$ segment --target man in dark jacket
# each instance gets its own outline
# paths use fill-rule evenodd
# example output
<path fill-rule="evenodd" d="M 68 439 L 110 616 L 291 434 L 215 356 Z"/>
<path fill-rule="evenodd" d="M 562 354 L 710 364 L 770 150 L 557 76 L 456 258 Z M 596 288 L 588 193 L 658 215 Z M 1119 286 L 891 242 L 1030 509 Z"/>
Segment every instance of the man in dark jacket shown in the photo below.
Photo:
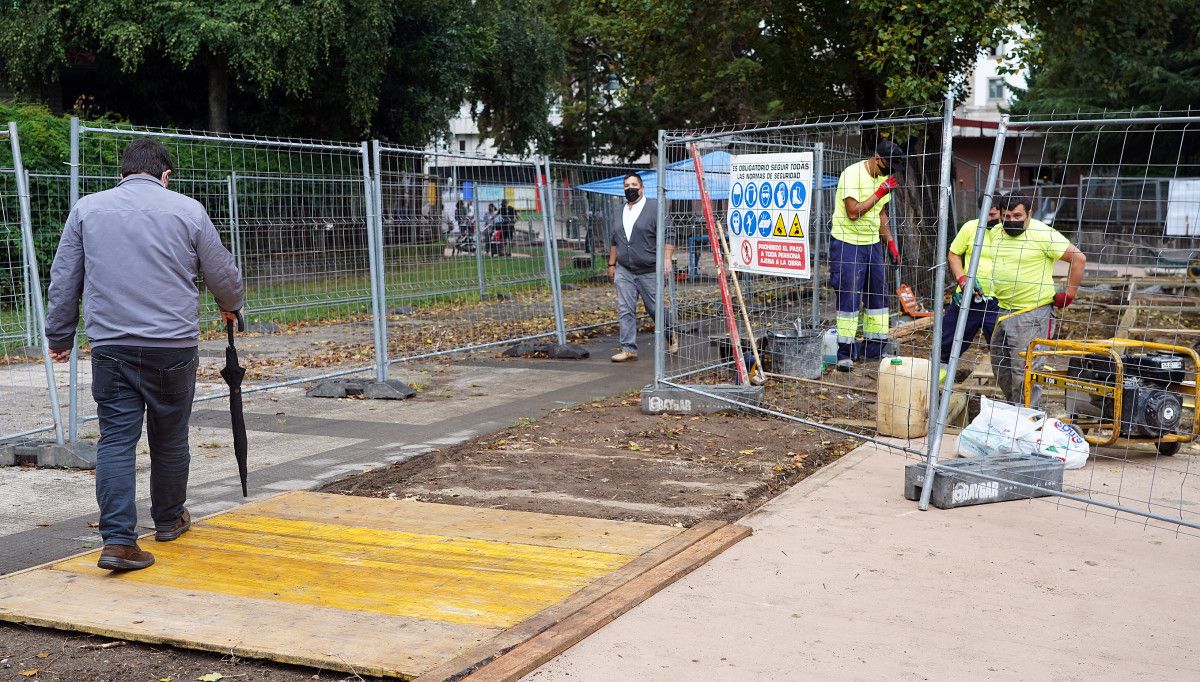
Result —
<path fill-rule="evenodd" d="M 158 542 L 174 540 L 190 528 L 190 514 L 184 506 L 190 462 L 188 431 L 198 365 L 199 291 L 196 282 L 199 274 L 216 298 L 224 320 L 234 320 L 243 305 L 243 278 L 201 203 L 166 188 L 173 166 L 167 149 L 150 138 L 138 138 L 124 149 L 120 183 L 114 188 L 81 198 L 71 210 L 52 266 L 46 334 L 54 360 L 67 361 L 74 342 L 81 296 L 84 302 L 87 335 L 92 345 L 92 392 L 98 406 L 100 435 L 96 467 L 96 494 L 100 510 L 99 529 L 105 545 L 97 565 L 103 569 L 124 570 L 147 568 L 155 559 L 137 545 L 136 476 L 136 446 L 146 420 L 151 462 L 150 486 L 151 510 Z"/>
<path fill-rule="evenodd" d="M 608 274 L 616 286 L 618 303 L 620 351 L 610 358 L 615 362 L 636 361 L 638 357 L 636 305 L 639 295 L 647 312 L 653 316 L 655 310 L 657 233 L 660 228 L 657 221 L 657 201 L 646 199 L 641 177 L 635 173 L 628 173 L 623 183 L 626 202 L 622 207 L 621 216 L 611 227 Z M 667 277 L 671 277 L 674 236 L 673 227 L 669 224 L 661 229 L 666 229 L 663 259 L 663 271 Z M 678 352 L 678 343 L 668 311 L 665 311 L 668 352 Z"/>

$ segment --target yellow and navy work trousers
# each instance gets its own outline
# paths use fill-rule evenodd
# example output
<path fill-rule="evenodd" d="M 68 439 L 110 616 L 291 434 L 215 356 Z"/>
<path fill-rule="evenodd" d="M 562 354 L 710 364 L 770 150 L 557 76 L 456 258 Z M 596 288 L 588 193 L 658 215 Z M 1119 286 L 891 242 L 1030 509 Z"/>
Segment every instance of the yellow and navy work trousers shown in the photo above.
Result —
<path fill-rule="evenodd" d="M 831 285 L 836 295 L 838 359 L 858 359 L 860 354 L 856 342 L 860 313 L 863 319 L 863 334 L 865 342 L 861 354 L 867 358 L 882 357 L 888 341 L 889 311 L 887 306 L 888 290 L 882 243 L 856 245 L 830 238 Z M 861 312 L 865 303 L 865 313 Z"/>

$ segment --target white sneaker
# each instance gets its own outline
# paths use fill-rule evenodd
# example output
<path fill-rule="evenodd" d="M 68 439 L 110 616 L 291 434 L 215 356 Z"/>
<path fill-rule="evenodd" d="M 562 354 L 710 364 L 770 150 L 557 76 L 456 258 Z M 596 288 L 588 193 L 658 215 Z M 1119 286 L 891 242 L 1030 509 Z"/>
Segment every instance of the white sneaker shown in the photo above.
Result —
<path fill-rule="evenodd" d="M 611 357 L 612 362 L 619 362 L 636 361 L 639 355 L 635 352 L 631 352 L 623 350 Z"/>
<path fill-rule="evenodd" d="M 672 334 L 669 341 L 667 348 L 667 352 L 674 354 L 679 352 L 680 345 L 679 338 L 677 334 Z"/>

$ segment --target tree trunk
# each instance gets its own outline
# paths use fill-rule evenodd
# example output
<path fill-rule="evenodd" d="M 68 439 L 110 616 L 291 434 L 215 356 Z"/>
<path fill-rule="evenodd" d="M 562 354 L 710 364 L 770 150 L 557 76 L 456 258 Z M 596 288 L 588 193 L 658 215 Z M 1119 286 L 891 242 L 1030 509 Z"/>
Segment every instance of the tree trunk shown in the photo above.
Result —
<path fill-rule="evenodd" d="M 229 100 L 229 83 L 227 62 L 224 57 L 214 56 L 209 64 L 208 93 L 208 130 L 216 132 L 229 132 L 228 114 Z"/>

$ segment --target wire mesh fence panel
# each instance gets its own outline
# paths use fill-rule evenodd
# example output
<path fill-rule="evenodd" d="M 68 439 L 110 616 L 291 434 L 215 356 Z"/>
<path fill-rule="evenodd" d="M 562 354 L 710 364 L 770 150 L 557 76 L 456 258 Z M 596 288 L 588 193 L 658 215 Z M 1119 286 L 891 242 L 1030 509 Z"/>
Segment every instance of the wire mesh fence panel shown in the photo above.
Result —
<path fill-rule="evenodd" d="M 120 161 L 123 148 L 138 137 L 152 137 L 167 147 L 174 165 L 168 188 L 194 198 L 204 207 L 242 271 L 246 287 L 247 333 L 239 343 L 248 372 L 244 392 L 346 373 L 372 365 L 374 357 L 370 240 L 369 157 L 366 144 L 235 137 L 212 134 L 133 129 L 112 129 L 83 126 L 76 141 L 78 196 L 113 188 L 120 180 Z M 211 296 L 201 295 L 201 340 L 200 399 L 217 397 L 227 392 L 218 374 L 225 342 L 216 304 Z M 82 362 L 76 386 L 83 393 L 78 403 L 90 407 L 90 373 Z M 57 207 L 62 201 L 57 194 L 51 201 Z"/>
<path fill-rule="evenodd" d="M 388 359 L 394 361 L 553 335 L 557 330 L 553 282 L 554 242 L 547 239 L 548 223 L 544 208 L 545 186 L 540 164 L 526 160 L 496 159 L 377 146 L 375 167 L 383 235 L 383 295 L 386 303 Z"/>
<path fill-rule="evenodd" d="M 704 392 L 706 386 L 746 382 L 761 366 L 766 380 L 759 409 L 852 436 L 902 438 L 885 442 L 911 448 L 906 439 L 923 436 L 930 388 L 933 322 L 944 296 L 935 283 L 940 204 L 943 200 L 944 108 L 930 107 L 916 111 L 892 112 L 863 118 L 666 135 L 662 165 L 667 217 L 676 228 L 675 254 L 686 265 L 668 305 L 678 334 L 679 352 L 665 355 L 662 380 Z M 698 156 L 717 229 L 709 232 L 696 178 Z M 892 261 L 885 241 L 892 234 L 901 260 Z M 722 272 L 730 262 L 734 272 L 722 288 Z M 741 355 L 751 376 L 741 376 L 737 356 Z M 898 180 L 896 188 L 882 187 L 890 176 Z M 730 254 L 720 266 L 713 254 Z"/>
<path fill-rule="evenodd" d="M 567 331 L 576 339 L 600 333 L 612 333 L 617 322 L 616 297 L 607 273 L 611 232 L 620 222 L 624 203 L 623 182 L 628 173 L 638 173 L 643 179 L 653 176 L 654 170 L 643 167 L 561 161 L 549 161 L 548 181 L 555 199 L 554 210 L 560 269 L 564 287 L 563 296 Z M 654 311 L 645 311 L 648 318 Z"/>
<path fill-rule="evenodd" d="M 952 243 L 979 249 L 976 278 L 982 295 L 973 300 L 961 343 L 958 378 L 945 426 L 948 433 L 963 429 L 956 442 L 959 453 L 1034 452 L 1067 460 L 1061 491 L 1037 490 L 1035 494 L 1055 493 L 1057 503 L 1191 533 L 1200 527 L 1200 448 L 1197 444 L 1196 383 L 1200 322 L 1200 118 L 1186 116 L 1012 118 L 991 171 L 1000 223 L 978 235 L 960 233 Z M 1014 417 L 987 419 L 996 404 L 1033 408 L 1016 427 Z M 999 472 L 1000 482 L 1013 482 L 1013 477 Z"/>
<path fill-rule="evenodd" d="M 28 192 L 29 180 L 20 159 L 19 137 L 12 137 L 16 127 L 10 124 L 0 131 L 0 406 L 0 445 L 31 438 L 41 440 L 56 436 L 55 429 L 59 425 L 56 398 L 52 382 L 53 372 L 43 343 L 44 309 L 41 278 L 36 263 L 37 256 L 33 241 L 32 217 Z"/>

